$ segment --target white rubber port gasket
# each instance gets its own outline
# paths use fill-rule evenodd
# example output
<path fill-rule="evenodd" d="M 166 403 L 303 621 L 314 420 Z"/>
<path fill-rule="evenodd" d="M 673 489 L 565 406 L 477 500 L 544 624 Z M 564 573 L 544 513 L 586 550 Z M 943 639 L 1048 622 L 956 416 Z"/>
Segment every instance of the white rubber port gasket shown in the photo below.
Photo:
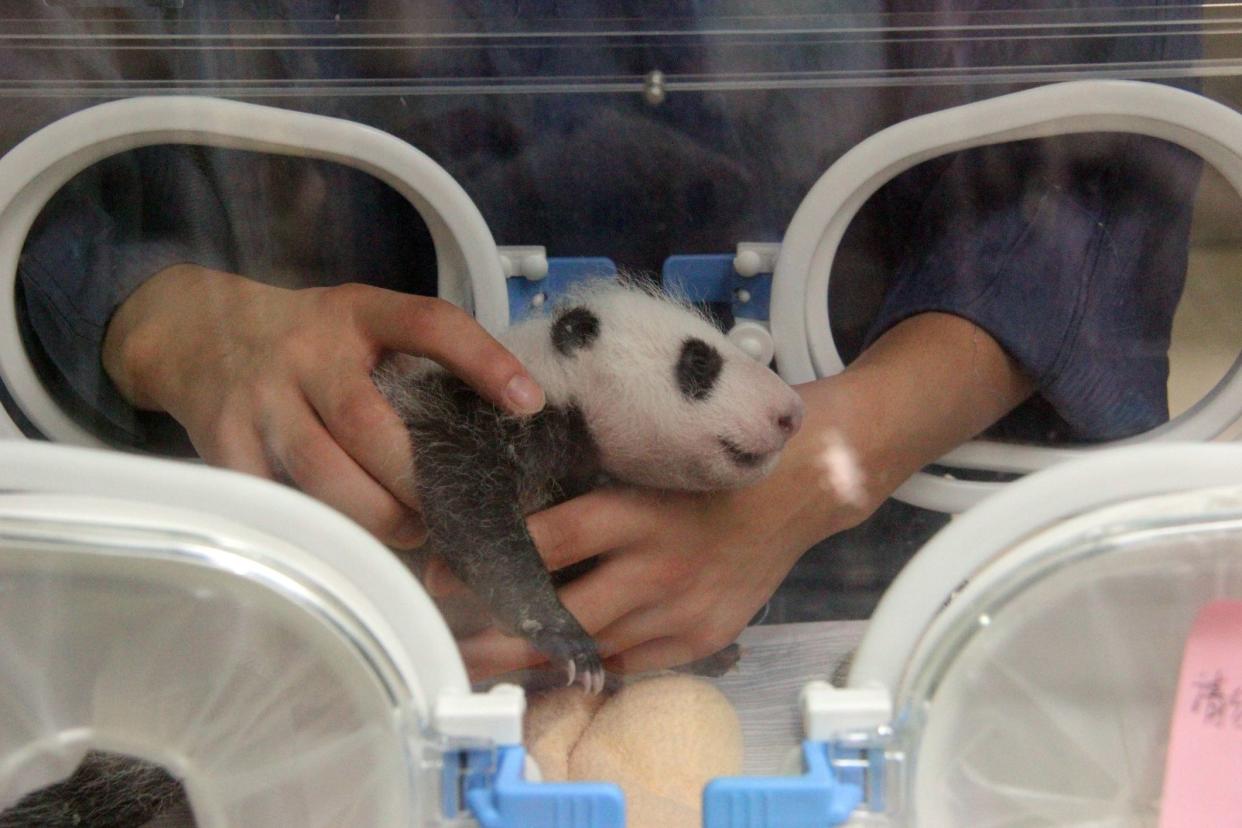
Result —
<path fill-rule="evenodd" d="M 1135 133 L 1169 141 L 1190 150 L 1212 165 L 1242 194 L 1242 114 L 1195 93 L 1151 83 L 1113 80 L 1084 80 L 1040 87 L 909 119 L 873 135 L 845 154 L 822 175 L 796 211 L 781 247 L 773 279 L 771 318 L 778 367 L 785 380 L 797 384 L 839 373 L 844 368 L 829 325 L 828 289 L 832 264 L 845 230 L 868 198 L 893 177 L 922 162 L 955 151 L 1004 142 L 1076 133 L 1099 132 Z M 1215 438 L 1242 416 L 1242 355 L 1218 384 L 1190 410 L 1144 434 L 1107 444 L 1112 446 L 1153 441 L 1200 441 Z M 979 439 L 946 454 L 940 461 L 950 467 L 1026 474 L 1099 449 L 1018 446 Z M 1006 484 L 964 481 L 917 473 L 894 494 L 903 501 L 939 511 L 961 512 Z"/>

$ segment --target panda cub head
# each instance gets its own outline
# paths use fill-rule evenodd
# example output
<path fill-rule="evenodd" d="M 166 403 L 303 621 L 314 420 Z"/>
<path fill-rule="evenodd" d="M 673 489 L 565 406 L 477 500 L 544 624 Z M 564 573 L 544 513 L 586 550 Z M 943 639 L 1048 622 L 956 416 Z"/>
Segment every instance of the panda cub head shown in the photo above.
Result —
<path fill-rule="evenodd" d="M 768 368 L 756 363 L 692 308 L 640 287 L 600 281 L 573 292 L 555 307 L 542 327 L 542 353 L 522 355 L 551 402 L 572 405 L 581 412 L 597 448 L 604 472 L 617 479 L 640 485 L 691 490 L 733 488 L 755 482 L 774 468 L 782 448 L 800 426 L 804 409 L 800 397 Z"/>

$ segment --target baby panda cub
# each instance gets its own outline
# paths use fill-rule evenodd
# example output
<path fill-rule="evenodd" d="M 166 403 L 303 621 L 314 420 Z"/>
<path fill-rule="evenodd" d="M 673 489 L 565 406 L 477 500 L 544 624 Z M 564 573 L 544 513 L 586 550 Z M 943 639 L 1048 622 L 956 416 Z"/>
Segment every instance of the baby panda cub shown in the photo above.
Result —
<path fill-rule="evenodd" d="M 545 409 L 525 419 L 506 414 L 480 398 L 461 381 L 430 361 L 404 356 L 390 358 L 375 371 L 375 382 L 408 426 L 414 457 L 416 488 L 428 529 L 427 552 L 441 557 L 456 576 L 472 589 L 510 632 L 522 636 L 591 692 L 603 688 L 603 667 L 594 641 L 561 603 L 525 525 L 524 516 L 608 482 L 687 491 L 727 490 L 756 482 L 773 469 L 782 448 L 802 423 L 801 398 L 769 369 L 754 362 L 695 310 L 645 287 L 600 280 L 574 290 L 547 313 L 512 327 L 498 337 L 522 362 L 547 395 Z"/>

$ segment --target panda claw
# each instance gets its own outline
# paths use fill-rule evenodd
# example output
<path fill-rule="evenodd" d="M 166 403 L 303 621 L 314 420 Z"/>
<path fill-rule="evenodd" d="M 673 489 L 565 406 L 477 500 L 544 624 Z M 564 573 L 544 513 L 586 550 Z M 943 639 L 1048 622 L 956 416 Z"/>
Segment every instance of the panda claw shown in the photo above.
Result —
<path fill-rule="evenodd" d="M 604 689 L 605 677 L 603 667 L 598 655 L 594 653 L 585 653 L 566 659 L 565 666 L 567 677 L 567 686 L 580 685 L 586 693 L 594 695 L 600 693 Z"/>
<path fill-rule="evenodd" d="M 604 687 L 604 671 L 602 665 L 596 656 L 591 664 L 585 667 L 583 674 L 583 679 L 582 683 L 585 691 L 592 695 L 600 694 Z"/>
<path fill-rule="evenodd" d="M 586 633 L 566 634 L 546 634 L 534 640 L 535 647 L 548 655 L 552 663 L 564 671 L 567 686 L 578 684 L 588 693 L 596 694 L 602 691 L 604 684 L 604 668 L 595 643 Z"/>

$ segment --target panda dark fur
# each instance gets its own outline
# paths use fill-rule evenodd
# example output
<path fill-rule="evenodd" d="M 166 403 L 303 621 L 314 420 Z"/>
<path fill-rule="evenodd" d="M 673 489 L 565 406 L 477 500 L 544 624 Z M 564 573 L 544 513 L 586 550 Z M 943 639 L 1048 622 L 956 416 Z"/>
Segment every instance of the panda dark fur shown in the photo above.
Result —
<path fill-rule="evenodd" d="M 603 671 L 595 643 L 562 605 L 525 526 L 524 516 L 607 481 L 667 489 L 702 491 L 733 488 L 755 482 L 769 472 L 802 419 L 802 400 L 770 370 L 756 363 L 689 306 L 642 286 L 599 280 L 573 291 L 546 313 L 508 329 L 500 337 L 546 392 L 546 408 L 528 419 L 509 416 L 479 398 L 462 382 L 428 361 L 402 356 L 381 366 L 374 378 L 410 429 L 417 490 L 429 533 L 426 551 L 442 558 L 456 575 L 479 596 L 503 625 L 526 639 L 590 691 L 603 687 Z"/>
<path fill-rule="evenodd" d="M 389 360 L 375 372 L 376 383 L 405 420 L 414 448 L 416 485 L 429 529 L 428 551 L 440 555 L 508 627 L 529 640 L 591 691 L 601 689 L 604 675 L 595 643 L 561 604 L 524 524 L 525 515 L 600 484 L 603 480 L 668 489 L 707 490 L 733 488 L 757 481 L 772 469 L 787 439 L 798 429 L 803 414 L 800 398 L 772 372 L 754 362 L 693 309 L 645 288 L 600 281 L 583 286 L 542 316 L 510 328 L 500 337 L 545 390 L 547 406 L 528 419 L 504 415 L 434 363 L 408 358 Z M 127 757 L 91 752 L 72 778 L 32 794 L 0 816 L 0 826 L 138 825 L 186 806 L 180 784 L 159 767 Z"/>

